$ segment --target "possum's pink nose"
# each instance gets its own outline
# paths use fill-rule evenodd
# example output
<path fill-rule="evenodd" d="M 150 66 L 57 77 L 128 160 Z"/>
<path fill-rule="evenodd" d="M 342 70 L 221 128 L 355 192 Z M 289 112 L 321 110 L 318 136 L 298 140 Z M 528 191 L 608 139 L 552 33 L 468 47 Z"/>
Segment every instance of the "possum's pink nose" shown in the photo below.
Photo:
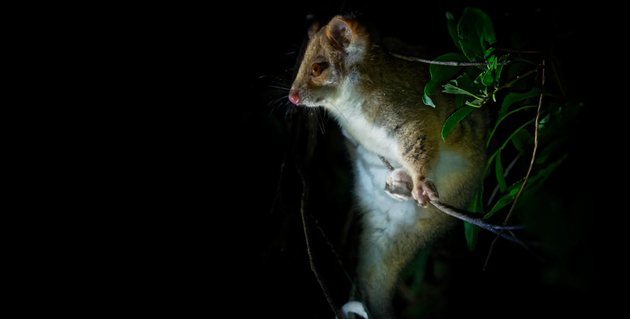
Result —
<path fill-rule="evenodd" d="M 291 91 L 289 94 L 289 99 L 293 104 L 298 105 L 299 103 L 299 95 L 297 91 Z"/>

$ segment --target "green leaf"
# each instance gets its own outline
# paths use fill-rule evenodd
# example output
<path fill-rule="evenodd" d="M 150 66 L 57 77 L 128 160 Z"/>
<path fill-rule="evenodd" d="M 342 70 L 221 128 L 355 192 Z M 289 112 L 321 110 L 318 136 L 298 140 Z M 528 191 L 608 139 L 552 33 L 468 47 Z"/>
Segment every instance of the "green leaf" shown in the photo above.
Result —
<path fill-rule="evenodd" d="M 543 130 L 547 129 L 548 123 L 549 123 L 551 118 L 551 114 L 547 114 L 544 118 L 539 121 L 539 130 Z"/>
<path fill-rule="evenodd" d="M 510 115 L 522 110 L 537 107 L 534 105 L 528 105 L 530 106 L 525 106 L 518 109 L 512 111 L 500 117 L 498 121 L 496 123 L 494 128 L 491 132 L 487 140 L 486 147 L 488 147 L 490 142 L 498 127 L 501 122 Z"/>
<path fill-rule="evenodd" d="M 422 100 L 425 105 L 434 107 L 434 108 L 436 107 L 431 98 L 425 93 Z"/>
<path fill-rule="evenodd" d="M 469 101 L 465 101 L 465 105 L 467 105 L 475 108 L 479 108 L 483 105 L 476 104 L 473 104 L 473 103 Z"/>
<path fill-rule="evenodd" d="M 541 91 L 540 88 L 534 88 L 530 91 L 525 93 L 518 93 L 512 92 L 507 95 L 504 99 L 499 114 L 500 117 L 504 116 L 511 105 L 516 102 L 536 97 L 540 96 Z"/>
<path fill-rule="evenodd" d="M 441 134 L 444 141 L 448 135 L 456 126 L 456 125 L 475 109 L 469 106 L 465 106 L 455 111 L 445 122 L 442 128 L 442 132 Z"/>
<path fill-rule="evenodd" d="M 467 210 L 472 213 L 483 214 L 484 210 L 483 201 L 482 202 L 484 187 L 483 182 L 479 184 L 480 188 L 471 202 L 468 207 Z"/>
<path fill-rule="evenodd" d="M 464 222 L 465 232 L 465 239 L 466 237 L 468 247 L 471 252 L 473 251 L 476 245 L 477 239 L 477 235 L 480 228 L 467 222 Z M 483 214 L 484 212 L 482 200 L 483 194 L 483 183 L 481 183 L 480 189 L 475 196 L 469 205 L 467 211 L 474 213 Z"/>
<path fill-rule="evenodd" d="M 486 219 L 490 217 L 496 212 L 504 207 L 508 205 L 513 201 L 520 190 L 520 186 L 523 182 L 521 180 L 519 187 L 515 187 L 509 192 L 501 198 L 499 200 L 493 207 L 490 212 L 488 212 L 482 219 Z"/>
<path fill-rule="evenodd" d="M 495 34 L 491 20 L 484 12 L 479 9 L 470 7 L 465 9 L 463 14 L 459 21 L 457 26 L 459 42 L 461 48 L 465 55 L 470 61 L 477 62 L 483 62 L 492 52 L 490 45 L 496 42 Z M 488 66 L 479 66 L 483 70 L 487 70 Z"/>
<path fill-rule="evenodd" d="M 465 69 L 465 74 L 469 76 L 471 80 L 472 79 L 476 79 L 482 72 L 479 68 L 471 66 Z"/>
<path fill-rule="evenodd" d="M 485 74 L 485 72 L 482 72 L 478 74 L 478 75 L 473 82 L 473 83 L 477 84 L 481 84 L 482 82 L 483 77 Z"/>
<path fill-rule="evenodd" d="M 500 199 L 497 202 L 493 207 L 490 212 L 483 217 L 484 220 L 492 216 L 495 212 L 508 205 L 513 201 L 520 190 L 524 182 L 525 178 L 523 178 L 506 189 L 509 192 Z"/>
<path fill-rule="evenodd" d="M 447 23 L 447 27 L 450 35 L 453 41 L 453 42 L 458 49 L 461 50 L 457 33 L 457 22 L 455 18 L 452 13 L 448 12 L 446 12 Z"/>
<path fill-rule="evenodd" d="M 452 79 L 449 83 L 443 86 L 444 89 L 443 92 L 451 94 L 464 94 L 472 96 L 474 96 L 475 95 L 471 93 L 458 87 L 457 86 L 457 81 Z"/>
<path fill-rule="evenodd" d="M 502 56 L 499 59 L 495 60 L 495 81 L 496 79 L 497 85 L 500 83 L 500 79 L 504 65 L 500 65 L 497 63 L 496 62 L 505 62 L 508 60 L 509 54 Z"/>
<path fill-rule="evenodd" d="M 568 157 L 568 154 L 564 154 L 560 159 L 549 164 L 548 166 L 543 169 L 539 170 L 537 174 L 530 178 L 526 187 L 527 190 L 530 186 L 532 187 L 537 183 L 535 182 L 542 183 L 543 183 L 558 166 Z"/>
<path fill-rule="evenodd" d="M 521 186 L 525 179 L 525 176 L 518 181 L 509 186 L 506 191 L 511 192 L 515 189 L 520 189 Z"/>
<path fill-rule="evenodd" d="M 525 148 L 527 143 L 531 138 L 532 137 L 528 130 L 520 130 L 517 134 L 513 136 L 511 140 L 513 143 L 515 147 L 519 152 L 521 155 L 525 155 Z"/>
<path fill-rule="evenodd" d="M 485 56 L 487 57 L 491 56 L 491 55 L 495 50 L 495 48 L 491 47 L 485 51 Z M 489 60 L 488 60 L 488 62 L 493 62 Z"/>
<path fill-rule="evenodd" d="M 482 78 L 482 84 L 487 87 L 487 86 L 491 86 L 494 82 L 494 79 L 491 73 L 492 73 L 490 70 L 486 72 Z"/>
<path fill-rule="evenodd" d="M 535 159 L 536 164 L 544 164 L 545 161 L 549 158 L 551 154 L 555 151 L 562 145 L 566 142 L 566 137 L 560 137 L 551 142 L 551 143 L 540 151 L 538 153 L 536 156 L 536 161 Z"/>
<path fill-rule="evenodd" d="M 476 246 L 478 235 L 478 233 L 480 229 L 480 227 L 471 224 L 467 222 L 464 222 L 465 232 L 465 236 L 469 250 L 470 251 L 472 252 Z"/>
<path fill-rule="evenodd" d="M 456 107 L 459 108 L 465 105 L 469 105 L 478 108 L 481 106 L 469 102 L 476 99 L 477 101 L 482 100 L 470 92 L 479 92 L 483 85 L 474 83 L 470 75 L 476 76 L 478 69 L 469 66 L 464 74 L 453 80 L 449 83 L 460 89 L 460 90 L 449 87 L 449 90 L 453 90 L 450 92 L 456 92 L 455 103 Z M 477 71 L 470 72 L 468 71 L 472 69 Z M 462 92 L 467 92 L 471 94 L 468 94 Z"/>
<path fill-rule="evenodd" d="M 434 94 L 437 87 L 453 77 L 460 72 L 463 67 L 447 66 L 434 64 L 430 64 L 429 70 L 431 75 L 431 79 L 425 86 L 424 90 L 425 98 L 423 98 L 423 102 L 427 105 L 435 107 L 435 106 L 429 97 Z M 468 60 L 462 55 L 458 53 L 447 53 L 436 58 L 435 61 L 467 62 Z"/>
<path fill-rule="evenodd" d="M 449 83 L 443 86 L 444 88 L 443 92 L 453 94 L 462 94 L 471 96 L 475 98 L 476 99 L 482 100 L 482 98 L 478 97 L 474 94 L 462 88 L 457 86 L 457 80 L 450 80 Z"/>
<path fill-rule="evenodd" d="M 427 95 L 431 95 L 435 93 L 435 89 L 441 84 L 445 82 L 455 76 L 463 67 L 453 66 L 440 65 L 436 64 L 430 64 L 429 70 L 431 75 L 431 79 L 425 87 L 425 92 Z M 467 62 L 468 60 L 462 55 L 458 53 L 448 53 L 435 58 L 435 61 Z"/>
<path fill-rule="evenodd" d="M 458 108 L 459 108 L 465 105 L 466 100 L 466 96 L 462 95 L 456 95 L 455 100 L 455 107 Z"/>
<path fill-rule="evenodd" d="M 501 193 L 504 193 L 507 187 L 504 177 L 504 173 L 501 160 L 501 153 L 499 152 L 496 157 L 495 160 L 495 172 L 499 187 Z"/>
<path fill-rule="evenodd" d="M 493 160 L 498 154 L 501 150 L 503 150 L 513 137 L 526 126 L 530 124 L 535 121 L 535 118 L 532 118 L 532 119 L 528 121 L 515 130 L 507 139 L 503 144 L 502 146 L 498 148 L 488 160 L 486 166 L 484 173 L 484 179 L 489 169 L 491 164 Z"/>
<path fill-rule="evenodd" d="M 479 91 L 480 87 L 479 85 L 475 85 L 472 80 L 472 79 L 468 73 L 464 73 L 455 80 L 457 81 L 454 82 L 456 86 L 466 91 L 471 92 L 475 92 Z"/>
<path fill-rule="evenodd" d="M 524 192 L 536 186 L 536 182 L 540 180 L 540 184 L 549 177 L 551 173 L 568 155 L 565 154 L 562 158 L 550 164 L 546 167 L 538 171 L 535 175 L 530 177 L 526 186 L 525 187 Z M 508 205 L 513 201 L 520 190 L 524 180 L 522 180 L 515 184 L 510 187 L 510 191 L 499 200 L 491 210 L 490 212 L 483 217 L 483 219 L 487 219 L 500 209 Z"/>

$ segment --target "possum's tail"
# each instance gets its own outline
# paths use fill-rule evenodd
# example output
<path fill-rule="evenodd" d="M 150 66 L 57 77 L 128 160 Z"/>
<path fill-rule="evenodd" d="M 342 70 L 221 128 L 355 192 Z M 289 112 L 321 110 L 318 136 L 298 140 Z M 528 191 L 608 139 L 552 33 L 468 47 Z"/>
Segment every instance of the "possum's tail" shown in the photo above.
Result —
<path fill-rule="evenodd" d="M 349 313 L 354 313 L 364 318 L 369 318 L 361 302 L 355 301 L 350 301 L 348 302 L 342 306 L 341 310 L 344 316 L 347 318 Z M 336 317 L 335 317 L 335 319 L 340 319 Z"/>

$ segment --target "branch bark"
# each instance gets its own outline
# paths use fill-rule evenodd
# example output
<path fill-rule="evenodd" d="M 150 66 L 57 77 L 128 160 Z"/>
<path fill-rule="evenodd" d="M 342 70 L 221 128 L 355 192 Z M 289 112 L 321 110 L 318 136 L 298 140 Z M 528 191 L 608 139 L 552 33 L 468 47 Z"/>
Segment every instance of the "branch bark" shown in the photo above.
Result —
<path fill-rule="evenodd" d="M 429 64 L 433 64 L 451 66 L 475 66 L 494 65 L 494 63 L 482 62 L 463 62 L 441 61 L 436 61 L 423 59 L 414 57 L 410 57 L 401 55 L 391 52 L 389 54 L 397 58 L 403 59 L 409 61 L 416 62 L 420 62 Z M 497 62 L 497 65 L 506 65 L 511 63 L 513 61 L 507 61 L 503 62 Z"/>
<path fill-rule="evenodd" d="M 431 201 L 430 203 L 439 210 L 444 213 L 451 216 L 470 223 L 492 232 L 506 239 L 515 243 L 520 243 L 517 239 L 504 233 L 505 230 L 511 231 L 514 230 L 519 230 L 523 228 L 522 226 L 505 226 L 493 225 L 486 222 L 481 219 L 471 217 L 456 211 L 444 204 L 438 201 Z"/>
<path fill-rule="evenodd" d="M 539 120 L 542 103 L 545 90 L 545 61 L 543 58 L 542 65 L 542 84 L 541 93 L 539 99 L 539 103 L 535 123 L 534 147 L 529 167 L 524 181 L 516 197 L 515 198 L 503 224 L 506 225 L 511 217 L 516 204 L 518 200 L 526 186 L 530 176 L 535 161 L 538 143 Z"/>

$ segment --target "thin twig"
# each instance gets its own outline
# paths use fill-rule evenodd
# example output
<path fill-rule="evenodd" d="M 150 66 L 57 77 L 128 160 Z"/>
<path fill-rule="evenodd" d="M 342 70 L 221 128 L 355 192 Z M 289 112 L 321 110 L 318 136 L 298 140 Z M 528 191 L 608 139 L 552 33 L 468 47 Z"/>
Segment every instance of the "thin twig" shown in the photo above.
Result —
<path fill-rule="evenodd" d="M 494 47 L 496 50 L 508 52 L 517 53 L 533 54 L 542 53 L 542 51 L 522 51 L 510 49 L 495 47 Z"/>
<path fill-rule="evenodd" d="M 542 65 L 542 85 L 538 108 L 535 122 L 535 126 L 534 147 L 531 161 L 524 181 L 516 197 L 515 198 L 503 224 L 506 225 L 511 217 L 516 204 L 520 196 L 525 188 L 532 170 L 535 160 L 538 143 L 539 120 L 541 107 L 544 94 L 545 90 L 545 61 L 543 58 Z"/>
<path fill-rule="evenodd" d="M 487 223 L 480 219 L 470 217 L 456 211 L 446 206 L 438 201 L 429 201 L 432 205 L 442 212 L 453 217 L 460 219 L 487 230 L 492 232 L 506 239 L 515 243 L 519 243 L 516 239 L 510 236 L 503 233 L 504 230 L 518 230 L 523 228 L 520 226 L 502 226 L 492 225 Z"/>
<path fill-rule="evenodd" d="M 275 194 L 274 199 L 272 203 L 271 208 L 270 214 L 273 213 L 275 206 L 276 201 L 278 197 L 281 197 L 281 186 L 283 177 L 284 169 L 287 158 L 288 151 L 287 153 L 286 150 L 283 156 L 283 160 L 281 164 L 279 178 L 277 185 L 276 196 Z"/>
<path fill-rule="evenodd" d="M 516 226 L 496 225 L 490 224 L 481 219 L 468 216 L 462 213 L 458 212 L 450 207 L 438 201 L 431 201 L 431 204 L 446 214 L 457 218 L 488 230 L 519 230 L 524 228 L 521 226 Z"/>
<path fill-rule="evenodd" d="M 521 241 L 518 238 L 511 230 L 509 230 L 510 234 L 517 240 L 519 244 L 523 247 L 533 256 L 537 259 L 538 259 L 539 262 L 546 263 L 546 261 L 540 256 L 531 250 L 530 249 L 530 248 Z"/>
<path fill-rule="evenodd" d="M 310 233 L 308 225 L 308 219 L 306 215 L 306 209 L 309 189 L 309 185 L 299 162 L 296 158 L 296 166 L 302 180 L 303 188 L 301 203 L 301 213 L 306 243 L 311 269 L 314 273 L 316 278 L 320 285 L 327 301 L 335 314 L 339 318 L 345 318 L 345 317 L 339 308 L 336 307 L 328 290 L 318 271 L 313 259 L 310 244 Z"/>
<path fill-rule="evenodd" d="M 496 242 L 501 236 L 499 235 L 498 234 L 492 242 L 489 249 L 488 254 L 484 263 L 483 269 L 481 270 L 485 271 L 488 265 L 491 254 L 493 250 L 494 246 Z M 501 232 L 503 232 L 502 230 Z"/>
<path fill-rule="evenodd" d="M 520 153 L 517 154 L 517 155 L 512 161 L 506 169 L 503 175 L 504 175 L 504 178 L 508 176 L 509 173 L 517 161 L 520 157 Z M 500 188 L 499 185 L 496 185 L 490 198 L 488 201 L 487 206 L 490 206 L 493 201 L 494 198 L 498 192 L 499 188 Z"/>
<path fill-rule="evenodd" d="M 558 73 L 555 66 L 557 64 L 552 61 L 551 62 L 552 70 L 553 70 L 555 77 L 561 92 L 565 100 L 568 100 L 566 93 L 564 90 L 563 86 L 558 75 Z"/>
<path fill-rule="evenodd" d="M 538 71 L 538 67 L 537 67 L 533 69 L 520 76 L 504 85 L 498 88 L 497 87 L 497 91 L 507 88 L 511 87 L 514 83 L 520 80 L 529 75 Z"/>
<path fill-rule="evenodd" d="M 395 53 L 389 52 L 389 54 L 395 57 L 409 61 L 416 62 L 420 62 L 429 64 L 433 64 L 451 66 L 477 66 L 494 65 L 494 63 L 486 62 L 480 62 L 482 63 L 474 62 L 464 62 L 442 61 L 436 61 L 423 59 L 414 57 L 410 57 L 401 55 Z M 507 61 L 503 62 L 497 62 L 497 65 L 506 65 L 511 63 L 513 61 Z"/>
<path fill-rule="evenodd" d="M 533 251 L 525 244 L 510 230 L 508 230 L 515 242 L 519 244 L 528 252 L 541 263 L 546 263 L 546 260 L 544 259 Z M 504 229 L 500 231 L 492 242 L 489 249 L 488 254 L 484 263 L 483 270 L 484 272 L 489 264 L 489 260 L 493 251 L 495 243 L 498 239 L 499 237 L 503 237 L 503 235 Z"/>

